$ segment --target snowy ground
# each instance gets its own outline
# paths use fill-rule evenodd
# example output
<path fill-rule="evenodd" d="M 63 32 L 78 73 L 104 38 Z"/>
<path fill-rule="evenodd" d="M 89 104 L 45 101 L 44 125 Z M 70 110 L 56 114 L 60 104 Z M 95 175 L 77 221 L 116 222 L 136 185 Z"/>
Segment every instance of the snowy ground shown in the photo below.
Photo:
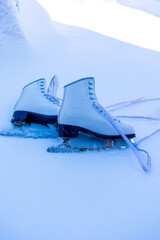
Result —
<path fill-rule="evenodd" d="M 160 218 L 160 193 L 159 188 L 160 180 L 159 141 L 160 135 L 157 134 L 143 144 L 143 148 L 147 149 L 152 157 L 152 171 L 148 175 L 142 171 L 130 149 L 109 151 L 100 153 L 50 154 L 46 152 L 47 148 L 58 141 L 57 139 L 29 139 L 0 137 L 0 239 L 7 240 L 53 240 L 64 240 L 68 239 L 85 240 L 109 239 L 118 240 L 160 240 L 159 222 Z M 54 73 L 58 74 L 60 83 L 58 96 L 62 97 L 63 91 L 63 85 L 83 77 L 90 76 L 96 77 L 96 90 L 99 101 L 105 106 L 117 102 L 135 99 L 139 97 L 159 97 L 160 53 L 131 45 L 91 31 L 52 22 L 43 8 L 33 0 L 24 0 L 20 5 L 19 12 L 12 13 L 12 24 L 17 24 L 17 17 L 21 19 L 19 29 L 23 32 L 26 39 L 20 33 L 0 34 L 1 43 L 0 48 L 1 57 L 0 62 L 1 85 L 0 92 L 0 130 L 10 127 L 10 120 L 12 116 L 14 105 L 18 98 L 24 85 L 41 77 L 45 77 L 49 81 Z M 160 117 L 160 101 L 148 103 L 143 103 L 117 110 L 114 114 L 142 115 Z M 129 124 L 133 125 L 137 134 L 137 140 L 160 127 L 160 122 L 140 120 L 124 120 Z M 11 18 L 11 11 L 7 12 Z"/>

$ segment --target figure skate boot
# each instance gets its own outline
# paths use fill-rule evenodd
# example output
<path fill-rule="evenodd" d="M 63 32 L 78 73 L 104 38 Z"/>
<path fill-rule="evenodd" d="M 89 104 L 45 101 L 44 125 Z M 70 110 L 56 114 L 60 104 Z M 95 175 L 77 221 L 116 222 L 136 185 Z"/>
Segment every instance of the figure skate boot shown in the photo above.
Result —
<path fill-rule="evenodd" d="M 106 110 L 98 103 L 95 92 L 95 82 L 93 77 L 81 79 L 65 86 L 64 89 L 64 95 L 62 105 L 60 110 L 58 119 L 59 127 L 59 136 L 67 138 L 73 138 L 77 137 L 80 131 L 87 133 L 93 134 L 94 136 L 99 137 L 105 139 L 117 139 L 122 138 L 121 134 L 115 128 L 113 122 L 115 122 L 119 129 L 130 139 L 135 137 L 135 133 L 133 128 L 123 123 L 116 118 L 112 117 L 113 123 L 108 117 Z"/>
<path fill-rule="evenodd" d="M 129 141 L 135 137 L 135 133 L 133 128 L 119 121 L 117 118 L 113 117 L 98 103 L 95 92 L 95 82 L 93 77 L 81 79 L 65 86 L 64 89 L 64 93 L 62 105 L 59 114 L 58 118 L 59 130 L 59 137 L 63 137 L 64 141 L 58 148 L 51 147 L 47 150 L 50 152 L 57 152 L 62 150 L 62 152 L 67 151 L 67 152 L 74 151 L 96 150 L 100 150 L 108 148 L 113 148 L 117 139 L 121 139 L 127 138 Z M 78 137 L 80 132 L 95 136 L 95 137 L 106 140 L 106 147 L 90 148 L 86 147 L 80 148 L 75 148 L 71 147 L 68 143 L 69 139 Z M 122 147 L 126 147 L 124 144 Z"/>
<path fill-rule="evenodd" d="M 95 90 L 95 83 L 94 78 L 90 77 L 91 78 L 84 78 L 67 85 L 64 88 L 64 93 L 62 105 L 59 114 L 58 118 L 59 128 L 59 136 L 63 138 L 63 143 L 56 147 L 54 146 L 48 148 L 48 152 L 77 152 L 89 150 L 98 150 L 111 149 L 118 146 L 115 142 L 123 141 L 126 145 L 126 147 L 129 146 L 139 162 L 144 171 L 149 172 L 151 168 L 151 158 L 149 154 L 146 150 L 140 149 L 133 139 L 135 135 L 134 129 L 130 126 L 123 123 L 121 121 L 114 117 L 99 104 L 96 97 Z M 106 146 L 102 147 L 75 147 L 70 145 L 68 141 L 72 138 L 75 138 L 79 136 L 79 133 L 96 136 L 96 139 L 104 139 L 106 142 Z M 146 160 L 144 159 L 143 152 L 146 156 Z M 125 147 L 125 145 L 122 146 L 121 148 Z"/>
<path fill-rule="evenodd" d="M 45 125 L 49 124 L 53 124 L 57 122 L 57 119 L 61 103 L 61 101 L 59 98 L 55 97 L 57 85 L 55 76 L 54 76 L 51 81 L 48 89 L 46 93 L 46 83 L 44 78 L 36 80 L 37 81 L 32 82 L 24 87 L 23 89 L 20 97 L 14 108 L 14 113 L 11 122 L 16 126 L 21 126 L 32 123 L 37 123 Z"/>

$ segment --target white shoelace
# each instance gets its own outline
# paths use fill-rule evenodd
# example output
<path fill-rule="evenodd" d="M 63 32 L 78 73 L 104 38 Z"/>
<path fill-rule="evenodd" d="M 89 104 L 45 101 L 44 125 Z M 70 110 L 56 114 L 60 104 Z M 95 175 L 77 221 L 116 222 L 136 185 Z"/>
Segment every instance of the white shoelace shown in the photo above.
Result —
<path fill-rule="evenodd" d="M 147 151 L 139 148 L 138 145 L 140 142 L 134 146 L 128 138 L 118 126 L 116 123 L 115 119 L 113 118 L 112 117 L 108 111 L 107 111 L 100 105 L 96 102 L 94 102 L 94 105 L 101 111 L 99 112 L 103 112 L 104 116 L 106 116 L 109 121 L 112 125 L 117 131 L 128 145 L 131 149 L 135 155 L 140 165 L 145 172 L 149 172 L 151 168 L 151 157 Z M 141 152 L 146 154 L 146 164 L 144 158 L 142 154 L 139 153 Z M 141 141 L 142 143 L 142 140 Z"/>
<path fill-rule="evenodd" d="M 160 97 L 154 98 L 146 98 L 142 97 L 135 100 L 130 101 L 126 101 L 110 105 L 105 108 L 109 111 L 114 111 L 122 107 L 127 107 L 127 106 L 139 103 L 142 103 L 154 101 L 160 101 Z M 160 118 L 156 117 L 140 116 L 134 116 L 120 115 L 115 117 L 120 118 L 126 118 L 147 120 L 156 121 L 160 121 Z M 147 164 L 144 169 L 144 166 L 141 165 L 141 162 L 140 164 L 144 170 L 146 171 L 150 170 L 151 166 L 151 158 L 148 153 L 147 151 L 137 148 L 139 147 L 134 147 L 139 151 L 142 151 L 146 153 L 147 155 Z M 160 133 L 160 128 L 157 129 L 141 139 L 137 142 L 137 146 L 141 144 L 144 141 L 158 133 Z M 147 170 L 146 168 L 147 166 Z"/>
<path fill-rule="evenodd" d="M 63 101 L 59 98 L 52 95 L 48 93 L 44 93 L 45 96 L 52 102 L 60 106 L 62 102 Z"/>

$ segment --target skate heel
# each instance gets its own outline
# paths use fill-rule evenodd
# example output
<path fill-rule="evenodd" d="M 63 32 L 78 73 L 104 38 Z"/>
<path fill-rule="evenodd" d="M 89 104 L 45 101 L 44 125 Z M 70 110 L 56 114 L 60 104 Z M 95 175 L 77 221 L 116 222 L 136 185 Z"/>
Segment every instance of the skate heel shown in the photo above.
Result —
<path fill-rule="evenodd" d="M 14 113 L 11 121 L 15 126 L 19 126 L 20 127 L 26 125 L 28 122 L 27 114 L 28 116 L 27 112 L 23 111 L 17 111 L 15 112 Z"/>
<path fill-rule="evenodd" d="M 73 126 L 69 125 L 64 125 L 60 124 L 59 127 L 59 137 L 74 138 L 78 137 L 78 127 Z"/>

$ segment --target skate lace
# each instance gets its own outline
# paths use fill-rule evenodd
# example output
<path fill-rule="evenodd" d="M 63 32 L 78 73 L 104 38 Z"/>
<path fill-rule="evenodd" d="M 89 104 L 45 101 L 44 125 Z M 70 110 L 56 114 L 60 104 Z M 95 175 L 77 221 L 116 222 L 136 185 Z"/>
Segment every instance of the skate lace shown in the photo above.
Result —
<path fill-rule="evenodd" d="M 160 97 L 154 98 L 147 98 L 141 97 L 143 98 L 139 98 L 135 100 L 122 102 L 107 106 L 106 109 L 110 110 L 108 111 L 113 111 L 118 109 L 122 107 L 127 107 L 127 106 L 139 103 L 142 103 L 154 101 L 160 101 Z M 149 120 L 154 121 L 160 121 L 160 118 L 158 117 L 139 116 L 134 116 L 120 115 L 115 117 L 122 118 L 139 119 Z M 160 128 L 157 129 L 141 139 L 137 142 L 137 146 L 139 145 L 146 140 L 159 133 L 160 132 Z M 146 154 L 148 154 L 147 151 Z"/>
<path fill-rule="evenodd" d="M 106 108 L 111 110 L 108 111 L 113 111 L 118 109 L 119 108 L 124 107 L 135 104 L 140 103 L 142 103 L 154 101 L 160 101 L 160 97 L 154 98 L 145 98 L 143 97 L 135 100 L 122 102 L 107 106 Z M 160 118 L 156 117 L 141 116 L 137 116 L 133 115 L 132 116 L 124 115 L 119 115 L 115 117 L 120 118 L 124 118 L 137 119 L 141 119 L 155 121 L 160 121 Z M 160 128 L 157 129 L 141 139 L 137 142 L 137 145 L 141 144 L 144 141 L 151 137 L 160 132 Z"/>
<path fill-rule="evenodd" d="M 131 142 L 126 136 L 120 128 L 118 127 L 117 122 L 116 124 L 117 119 L 112 117 L 109 112 L 108 112 L 97 102 L 93 102 L 93 104 L 96 108 L 97 109 L 107 118 L 112 125 L 117 131 L 128 145 L 131 149 L 136 157 L 140 165 L 145 172 L 149 172 L 151 168 L 151 157 L 147 151 L 139 148 L 138 145 L 143 141 L 141 140 L 135 147 Z M 144 152 L 142 153 L 146 154 L 147 160 L 146 158 L 146 163 L 144 163 L 144 159 L 140 152 Z"/>
<path fill-rule="evenodd" d="M 133 100 L 129 101 L 125 101 L 110 105 L 109 105 L 104 108 L 110 110 L 108 111 L 113 111 L 118 109 L 122 107 L 128 106 L 134 104 L 144 102 L 145 98 L 143 97 Z"/>
<path fill-rule="evenodd" d="M 141 103 L 149 102 L 154 101 L 160 101 L 160 97 L 154 98 L 148 98 L 143 97 L 133 100 L 129 101 L 125 101 L 110 105 L 106 106 L 105 109 L 107 109 L 109 111 L 114 111 L 122 107 L 126 107 L 130 105 Z"/>
<path fill-rule="evenodd" d="M 55 104 L 58 104 L 56 105 L 61 106 L 62 100 L 59 98 L 52 95 L 48 93 L 44 93 L 44 94 L 47 98 L 48 99 Z"/>

